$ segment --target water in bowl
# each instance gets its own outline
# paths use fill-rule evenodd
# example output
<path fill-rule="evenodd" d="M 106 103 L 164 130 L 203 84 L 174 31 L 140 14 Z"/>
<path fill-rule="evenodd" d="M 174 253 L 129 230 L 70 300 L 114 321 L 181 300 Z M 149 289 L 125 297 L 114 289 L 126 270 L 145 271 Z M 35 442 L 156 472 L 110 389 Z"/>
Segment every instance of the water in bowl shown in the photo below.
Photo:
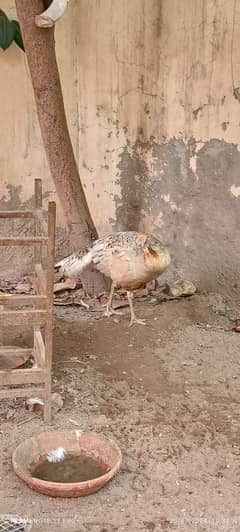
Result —
<path fill-rule="evenodd" d="M 102 464 L 96 460 L 89 456 L 81 454 L 79 455 L 71 454 L 67 454 L 63 460 L 57 463 L 53 463 L 44 458 L 38 462 L 37 466 L 31 469 L 31 473 L 32 477 L 50 482 L 67 483 L 81 482 L 91 480 L 99 477 L 105 474 L 109 469 L 106 465 Z"/>

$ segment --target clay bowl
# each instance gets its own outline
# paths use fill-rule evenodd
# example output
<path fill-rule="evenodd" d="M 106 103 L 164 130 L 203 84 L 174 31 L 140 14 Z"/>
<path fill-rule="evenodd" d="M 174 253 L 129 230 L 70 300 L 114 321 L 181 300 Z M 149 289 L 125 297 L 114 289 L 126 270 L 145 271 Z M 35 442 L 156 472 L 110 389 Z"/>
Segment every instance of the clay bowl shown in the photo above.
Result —
<path fill-rule="evenodd" d="M 32 489 L 50 497 L 65 497 L 69 498 L 89 495 L 99 490 L 108 482 L 109 482 L 119 469 L 122 461 L 122 453 L 114 441 L 106 441 L 94 435 L 86 435 L 77 430 L 72 431 L 58 432 L 43 432 L 28 439 L 21 443 L 14 452 L 12 458 L 12 463 L 15 473 Z M 88 481 L 68 483 L 52 482 L 35 478 L 31 476 L 31 470 L 32 464 L 37 464 L 40 458 L 56 447 L 63 447 L 67 453 L 72 453 L 78 455 L 83 454 L 92 458 L 98 461 L 106 466 L 106 473 L 94 479 Z"/>

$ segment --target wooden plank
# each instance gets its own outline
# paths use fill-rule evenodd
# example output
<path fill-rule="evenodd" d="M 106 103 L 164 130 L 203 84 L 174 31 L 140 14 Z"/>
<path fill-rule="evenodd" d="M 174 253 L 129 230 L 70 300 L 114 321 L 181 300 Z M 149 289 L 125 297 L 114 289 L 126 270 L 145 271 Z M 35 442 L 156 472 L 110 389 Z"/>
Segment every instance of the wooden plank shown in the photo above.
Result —
<path fill-rule="evenodd" d="M 55 240 L 56 218 L 56 206 L 55 202 L 49 202 L 48 211 L 48 233 L 47 262 L 47 294 L 49 306 L 52 311 L 53 305 L 53 298 L 54 276 L 55 254 Z"/>
<path fill-rule="evenodd" d="M 15 210 L 10 210 L 12 211 L 0 211 L 0 217 L 1 219 L 8 218 L 23 218 L 30 219 L 34 218 L 34 211 Z"/>
<path fill-rule="evenodd" d="M 37 209 L 41 209 L 42 207 L 42 179 L 40 178 L 35 178 L 34 183 L 34 189 L 35 207 Z"/>
<path fill-rule="evenodd" d="M 45 396 L 45 388 L 42 387 L 30 386 L 26 388 L 4 389 L 0 390 L 0 399 L 6 398 L 7 399 L 14 399 L 18 397 L 25 397 L 23 398 L 30 397 L 37 397 L 44 398 Z"/>
<path fill-rule="evenodd" d="M 34 230 L 35 234 L 36 237 L 40 235 L 41 235 L 40 227 L 40 223 L 39 222 L 36 218 L 36 210 L 41 209 L 42 207 L 42 180 L 38 178 L 37 177 L 34 181 L 34 186 L 35 208 L 35 232 Z M 42 261 L 42 246 L 38 244 L 35 244 L 34 249 L 34 262 L 37 263 L 41 263 Z"/>
<path fill-rule="evenodd" d="M 36 264 L 35 267 L 35 277 L 34 282 L 36 291 L 38 295 L 45 295 L 46 297 L 46 285 L 47 287 L 46 279 L 46 275 L 43 269 L 41 264 Z"/>
<path fill-rule="evenodd" d="M 23 238 L 19 237 L 1 237 L 0 240 L 0 246 L 27 246 L 32 245 L 38 243 L 47 243 L 48 240 L 47 237 L 39 236 L 35 237 L 27 237 Z"/>
<path fill-rule="evenodd" d="M 48 229 L 47 224 L 44 218 L 43 214 L 41 210 L 36 210 L 35 212 L 35 216 L 37 220 L 39 223 L 39 231 L 40 235 L 42 232 L 45 237 L 48 233 Z"/>
<path fill-rule="evenodd" d="M 15 326 L 28 324 L 34 327 L 34 347 L 32 352 L 38 365 L 43 367 L 27 369 L 16 369 L 8 371 L 0 371 L 0 384 L 4 387 L 0 391 L 0 398 L 9 398 L 39 396 L 45 399 L 44 416 L 45 421 L 50 422 L 51 416 L 51 376 L 52 352 L 53 306 L 54 265 L 55 245 L 56 203 L 51 201 L 48 206 L 48 224 L 46 225 L 42 211 L 42 179 L 35 179 L 35 211 L 4 211 L 0 215 L 3 219 L 19 217 L 25 219 L 31 218 L 35 221 L 33 237 L 15 237 L 11 238 L 7 237 L 0 238 L 0 245 L 7 246 L 25 246 L 34 245 L 35 269 L 35 284 L 37 291 L 37 295 L 10 295 L 0 294 L 0 302 L 3 306 L 3 311 L 0 311 L 0 325 L 10 325 Z M 12 305 L 45 305 L 45 310 L 30 309 L 26 310 L 9 310 Z M 45 273 L 42 267 L 42 245 L 47 243 L 47 272 Z M 6 387 L 14 385 L 29 384 L 34 384 L 27 387 L 10 389 Z M 45 345 L 40 329 L 40 325 L 45 325 Z M 44 387 L 35 386 L 40 382 L 44 382 Z"/>
<path fill-rule="evenodd" d="M 34 343 L 33 356 L 38 366 L 38 367 L 43 368 L 45 365 L 45 347 L 42 335 L 40 328 L 35 327 L 34 330 Z"/>
<path fill-rule="evenodd" d="M 32 305 L 46 305 L 47 297 L 42 295 L 18 295 L 6 293 L 7 294 L 1 294 L 0 292 L 0 304 L 2 304 L 7 307 L 11 306 Z"/>
<path fill-rule="evenodd" d="M 38 310 L 33 309 L 29 310 L 6 310 L 0 311 L 0 326 L 15 326 L 24 325 L 28 324 L 32 326 L 37 325 L 39 326 L 45 324 L 49 319 L 49 313 L 44 310 Z"/>
<path fill-rule="evenodd" d="M 32 348 L 25 348 L 17 347 L 13 346 L 13 353 L 20 355 L 22 353 L 24 353 L 31 354 L 32 350 Z M 9 346 L 1 345 L 0 348 L 0 353 L 5 352 L 6 346 L 8 349 L 9 352 Z"/>
<path fill-rule="evenodd" d="M 21 369 L 5 370 L 0 370 L 0 385 L 3 386 L 26 384 L 39 384 L 45 382 L 47 373 L 46 370 L 38 368 L 32 368 L 28 369 Z"/>

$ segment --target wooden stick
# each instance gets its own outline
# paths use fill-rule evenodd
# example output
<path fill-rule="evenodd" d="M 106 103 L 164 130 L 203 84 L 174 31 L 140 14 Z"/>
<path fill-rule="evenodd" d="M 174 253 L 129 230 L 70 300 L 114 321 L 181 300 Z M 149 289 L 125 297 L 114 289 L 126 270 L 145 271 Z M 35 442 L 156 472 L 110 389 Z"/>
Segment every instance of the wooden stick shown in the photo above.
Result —
<path fill-rule="evenodd" d="M 34 188 L 35 210 L 35 216 L 37 212 L 37 211 L 41 209 L 42 207 L 42 181 L 40 178 L 36 178 L 34 182 Z M 35 244 L 34 249 L 34 260 L 35 264 L 41 262 L 42 249 L 41 244 Z M 40 226 L 39 220 L 35 218 L 35 228 L 34 234 L 35 232 L 35 237 L 37 237 L 41 235 Z"/>
<path fill-rule="evenodd" d="M 42 207 L 42 181 L 40 178 L 36 178 L 34 182 L 34 189 L 35 205 L 35 209 L 41 209 Z"/>
<path fill-rule="evenodd" d="M 36 420 L 38 416 L 37 415 L 33 415 L 35 416 L 25 418 L 25 419 L 17 423 L 17 426 L 20 426 L 26 423 L 33 421 L 35 418 Z"/>
<path fill-rule="evenodd" d="M 0 211 L 0 217 L 1 219 L 8 218 L 23 218 L 30 219 L 34 218 L 34 213 L 33 211 L 29 211 L 13 210 L 11 211 Z"/>
<path fill-rule="evenodd" d="M 56 206 L 55 202 L 49 202 L 48 209 L 48 239 L 47 262 L 47 299 L 48 319 L 46 323 L 45 334 L 45 353 L 46 361 L 45 366 L 48 372 L 46 379 L 45 390 L 44 420 L 49 423 L 51 418 L 51 372 L 52 368 L 53 330 L 53 297 L 54 275 L 55 253 L 55 239 L 56 217 Z"/>
<path fill-rule="evenodd" d="M 33 356 L 35 360 L 37 363 L 38 367 L 43 368 L 45 367 L 45 346 L 40 328 L 35 326 L 34 331 L 34 343 Z"/>
<path fill-rule="evenodd" d="M 6 237 L 1 237 L 0 240 L 0 246 L 27 246 L 38 243 L 44 243 L 48 242 L 46 237 L 42 237 L 38 236 L 40 237 L 27 237 L 23 238 L 19 237 L 10 237 L 12 238 Z"/>

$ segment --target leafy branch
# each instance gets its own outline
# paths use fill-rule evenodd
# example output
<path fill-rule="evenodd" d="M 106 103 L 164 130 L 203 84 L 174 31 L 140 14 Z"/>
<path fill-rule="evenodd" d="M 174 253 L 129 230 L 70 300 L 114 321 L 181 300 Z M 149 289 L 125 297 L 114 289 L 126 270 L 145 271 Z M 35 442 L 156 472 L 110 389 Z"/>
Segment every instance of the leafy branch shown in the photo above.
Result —
<path fill-rule="evenodd" d="M 0 49 L 6 50 L 14 41 L 24 52 L 24 46 L 20 28 L 19 22 L 15 20 L 10 20 L 4 12 L 4 11 L 0 9 Z"/>

